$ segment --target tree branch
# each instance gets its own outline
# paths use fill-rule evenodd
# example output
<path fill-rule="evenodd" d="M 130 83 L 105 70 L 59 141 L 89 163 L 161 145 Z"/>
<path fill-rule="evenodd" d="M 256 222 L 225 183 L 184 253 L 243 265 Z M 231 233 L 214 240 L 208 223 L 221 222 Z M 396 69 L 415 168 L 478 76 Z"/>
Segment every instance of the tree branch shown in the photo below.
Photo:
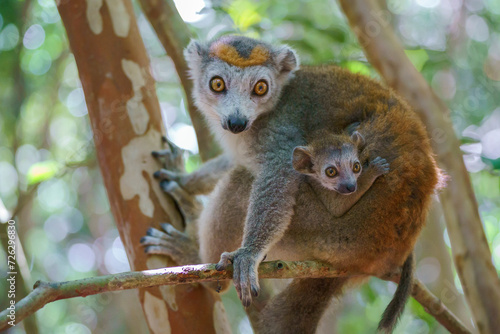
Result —
<path fill-rule="evenodd" d="M 40 309 L 45 305 L 53 301 L 77 297 L 83 297 L 107 292 L 159 286 L 227 280 L 232 279 L 232 268 L 225 271 L 217 271 L 214 264 L 201 264 L 132 272 L 127 272 L 114 275 L 99 276 L 72 281 L 52 283 L 37 281 L 32 292 L 16 305 L 16 314 L 15 319 L 16 323 Z M 348 273 L 344 270 L 339 270 L 327 264 L 314 261 L 272 261 L 259 264 L 259 277 L 268 279 L 340 277 L 355 276 L 365 276 L 367 273 Z M 447 329 L 452 333 L 470 333 L 455 315 L 451 312 L 419 281 L 415 280 L 413 288 L 413 295 L 418 302 Z M 0 331 L 9 328 L 9 309 L 0 312 Z M 386 280 L 399 281 L 398 275 L 393 275 Z"/>
<path fill-rule="evenodd" d="M 495 269 L 479 215 L 475 197 L 452 124 L 447 106 L 437 97 L 423 77 L 415 68 L 406 55 L 388 20 L 389 12 L 381 9 L 374 0 L 340 0 L 341 5 L 368 59 L 389 85 L 404 96 L 424 122 L 439 163 L 450 177 L 447 189 L 442 192 L 440 197 L 450 238 L 454 260 L 468 303 L 473 314 L 476 326 L 481 333 L 496 333 L 500 327 L 500 282 Z"/>
<path fill-rule="evenodd" d="M 153 27 L 160 41 L 173 62 L 187 98 L 187 108 L 194 128 L 196 132 L 200 155 L 203 161 L 207 160 L 216 156 L 220 153 L 220 149 L 214 139 L 202 116 L 195 106 L 192 99 L 192 91 L 193 87 L 192 82 L 188 76 L 188 67 L 183 55 L 183 51 L 192 37 L 187 25 L 180 16 L 172 0 L 165 0 L 161 1 L 153 0 L 140 0 L 143 11 Z"/>

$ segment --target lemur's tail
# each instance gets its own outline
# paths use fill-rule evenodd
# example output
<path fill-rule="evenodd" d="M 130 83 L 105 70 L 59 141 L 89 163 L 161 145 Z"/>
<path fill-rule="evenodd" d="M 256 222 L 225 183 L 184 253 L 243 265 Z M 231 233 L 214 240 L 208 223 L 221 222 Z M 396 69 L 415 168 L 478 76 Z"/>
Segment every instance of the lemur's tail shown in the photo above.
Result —
<path fill-rule="evenodd" d="M 393 330 L 399 318 L 403 312 L 407 301 L 412 291 L 414 263 L 414 256 L 412 251 L 404 263 L 402 269 L 399 283 L 392 300 L 391 301 L 385 310 L 379 323 L 378 330 L 379 333 L 392 333 Z"/>

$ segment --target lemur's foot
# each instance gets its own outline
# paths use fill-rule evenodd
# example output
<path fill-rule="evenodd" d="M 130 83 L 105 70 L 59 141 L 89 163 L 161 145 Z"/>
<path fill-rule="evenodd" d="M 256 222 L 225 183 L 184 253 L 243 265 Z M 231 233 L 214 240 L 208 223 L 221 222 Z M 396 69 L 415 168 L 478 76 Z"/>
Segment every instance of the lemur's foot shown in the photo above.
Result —
<path fill-rule="evenodd" d="M 162 231 L 154 228 L 149 228 L 145 236 L 141 238 L 140 243 L 145 247 L 144 250 L 147 254 L 165 255 L 171 257 L 173 261 L 180 265 L 197 264 L 201 262 L 199 258 L 198 250 L 199 248 L 198 243 L 186 234 L 188 233 L 181 232 L 168 223 L 160 224 Z"/>
<path fill-rule="evenodd" d="M 229 264 L 233 263 L 233 282 L 239 297 L 244 307 L 249 307 L 252 302 L 252 295 L 257 297 L 260 289 L 258 279 L 257 267 L 260 262 L 258 254 L 252 252 L 247 248 L 243 247 L 233 252 L 224 252 L 221 256 L 220 262 L 216 266 L 216 270 L 225 270 Z"/>
<path fill-rule="evenodd" d="M 197 219 L 202 208 L 202 204 L 196 197 L 189 194 L 184 190 L 174 181 L 161 181 L 160 185 L 164 191 L 171 195 L 177 204 L 185 223 L 185 231 L 181 232 L 170 224 L 166 223 L 160 224 L 162 230 L 152 228 L 148 229 L 146 236 L 141 239 L 141 243 L 145 248 L 146 254 L 156 254 L 170 256 L 178 265 L 197 264 L 201 262 L 199 258 L 199 246 L 196 239 L 197 229 Z"/>
<path fill-rule="evenodd" d="M 374 158 L 370 163 L 370 168 L 373 168 L 374 172 L 378 173 L 376 174 L 378 175 L 382 175 L 387 174 L 390 170 L 390 166 L 386 159 L 379 157 Z"/>

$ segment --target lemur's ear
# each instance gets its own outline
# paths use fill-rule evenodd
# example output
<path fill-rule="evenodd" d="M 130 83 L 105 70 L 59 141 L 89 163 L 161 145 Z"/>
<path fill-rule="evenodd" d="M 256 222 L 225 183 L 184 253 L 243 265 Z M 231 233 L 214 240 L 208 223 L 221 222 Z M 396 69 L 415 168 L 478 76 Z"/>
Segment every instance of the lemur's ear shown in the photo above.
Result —
<path fill-rule="evenodd" d="M 201 66 L 201 62 L 203 57 L 207 52 L 207 50 L 205 46 L 195 40 L 191 40 L 191 41 L 184 51 L 184 56 L 190 69 L 193 71 L 194 70 L 198 70 Z"/>
<path fill-rule="evenodd" d="M 292 162 L 293 168 L 300 173 L 305 174 L 313 174 L 314 172 L 313 168 L 313 164 L 310 150 L 304 146 L 298 146 L 294 148 Z"/>
<path fill-rule="evenodd" d="M 351 136 L 351 139 L 359 149 L 363 148 L 365 144 L 365 140 L 363 136 L 357 131 L 354 131 Z"/>
<path fill-rule="evenodd" d="M 282 74 L 293 72 L 299 68 L 299 59 L 297 54 L 295 50 L 286 45 L 281 45 L 274 50 L 274 56 L 276 64 L 280 73 L 284 73 Z"/>

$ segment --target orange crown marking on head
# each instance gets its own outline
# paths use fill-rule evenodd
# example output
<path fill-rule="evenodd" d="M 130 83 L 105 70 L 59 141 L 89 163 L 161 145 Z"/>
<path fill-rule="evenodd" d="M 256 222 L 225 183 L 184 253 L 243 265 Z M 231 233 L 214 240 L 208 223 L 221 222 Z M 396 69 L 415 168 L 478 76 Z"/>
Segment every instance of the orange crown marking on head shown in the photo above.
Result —
<path fill-rule="evenodd" d="M 237 66 L 242 68 L 250 66 L 260 65 L 266 62 L 269 58 L 269 52 L 264 47 L 260 46 L 256 46 L 252 51 L 249 57 L 247 58 L 242 57 L 238 52 L 235 47 L 227 44 L 217 43 L 211 47 L 210 55 L 215 56 L 224 61 L 232 65 Z"/>

